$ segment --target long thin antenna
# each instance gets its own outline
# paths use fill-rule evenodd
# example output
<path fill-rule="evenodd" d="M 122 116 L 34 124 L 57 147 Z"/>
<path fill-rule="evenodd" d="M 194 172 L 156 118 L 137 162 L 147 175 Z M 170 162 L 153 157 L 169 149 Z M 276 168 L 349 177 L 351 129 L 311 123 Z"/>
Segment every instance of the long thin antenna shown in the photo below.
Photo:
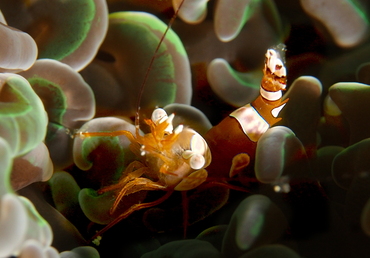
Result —
<path fill-rule="evenodd" d="M 167 27 L 160 40 L 156 48 L 153 56 L 152 57 L 142 83 L 140 87 L 139 94 L 137 100 L 137 106 L 135 124 L 135 126 L 138 130 L 139 126 L 139 119 L 140 105 L 145 86 L 149 76 L 150 71 L 152 67 L 157 54 L 161 45 L 164 40 L 167 33 L 171 27 L 175 20 L 178 14 L 181 7 L 185 0 L 182 0 L 180 4 L 169 22 Z"/>

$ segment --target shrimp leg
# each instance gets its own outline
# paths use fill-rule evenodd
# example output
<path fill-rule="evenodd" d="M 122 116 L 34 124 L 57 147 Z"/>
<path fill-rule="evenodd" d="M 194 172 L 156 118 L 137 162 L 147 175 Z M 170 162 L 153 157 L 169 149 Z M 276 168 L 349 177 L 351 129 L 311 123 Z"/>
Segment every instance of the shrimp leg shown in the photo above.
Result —
<path fill-rule="evenodd" d="M 149 208 L 158 205 L 170 197 L 173 192 L 173 190 L 169 191 L 167 191 L 165 195 L 162 196 L 162 197 L 155 201 L 147 203 L 142 203 L 136 204 L 132 206 L 123 213 L 121 214 L 92 237 L 91 242 L 96 239 L 112 227 L 118 223 L 122 220 L 126 218 L 134 212 L 145 208 Z"/>

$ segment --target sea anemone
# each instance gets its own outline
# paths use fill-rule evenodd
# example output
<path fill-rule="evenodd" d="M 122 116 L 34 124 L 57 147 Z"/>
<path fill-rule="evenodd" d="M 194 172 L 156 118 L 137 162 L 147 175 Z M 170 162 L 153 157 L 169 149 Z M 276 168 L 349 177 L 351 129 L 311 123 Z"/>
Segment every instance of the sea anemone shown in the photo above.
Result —
<path fill-rule="evenodd" d="M 0 257 L 118 257 L 294 257 L 340 257 L 365 256 L 369 251 L 370 221 L 370 164 L 367 158 L 370 152 L 369 93 L 369 4 L 365 1 L 339 0 L 303 0 L 299 1 L 273 0 L 187 0 L 183 1 L 131 0 L 14 0 L 0 2 L 0 160 Z M 168 169 L 174 160 L 165 159 L 165 150 L 183 162 L 188 170 L 191 157 L 201 173 L 180 178 L 194 182 L 196 187 L 178 191 L 166 185 L 150 189 L 162 177 L 178 176 Z M 234 110 L 256 110 L 250 124 L 261 123 L 264 130 L 261 134 L 248 135 Z M 261 88 L 271 80 L 284 84 L 278 91 Z M 113 188 L 118 182 L 126 182 L 129 193 Z M 266 113 L 261 105 L 273 101 L 274 112 Z M 191 137 L 181 136 L 185 130 L 195 130 Z M 279 91 L 279 99 L 268 99 Z M 159 106 L 162 113 L 151 114 Z M 276 54 L 279 58 L 270 60 Z"/>

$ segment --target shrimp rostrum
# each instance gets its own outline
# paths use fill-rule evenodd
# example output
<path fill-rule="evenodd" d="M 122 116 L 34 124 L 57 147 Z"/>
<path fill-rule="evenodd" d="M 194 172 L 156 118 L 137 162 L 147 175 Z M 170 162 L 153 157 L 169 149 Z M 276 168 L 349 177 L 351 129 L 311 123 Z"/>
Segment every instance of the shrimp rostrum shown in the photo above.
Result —
<path fill-rule="evenodd" d="M 129 139 L 130 143 L 129 147 L 138 159 L 133 161 L 126 167 L 117 183 L 102 188 L 97 191 L 99 195 L 110 191 L 116 192 L 115 200 L 110 210 L 111 215 L 115 212 L 122 199 L 127 196 L 141 191 L 162 190 L 167 192 L 163 197 L 156 201 L 147 203 L 138 203 L 133 205 L 106 226 L 103 230 L 104 232 L 109 228 L 135 211 L 141 209 L 155 206 L 168 198 L 173 191 L 187 191 L 196 188 L 206 180 L 208 175 L 205 169 L 211 162 L 211 154 L 207 144 L 201 135 L 194 130 L 185 126 L 181 125 L 174 128 L 173 123 L 174 114 L 168 115 L 164 109 L 158 108 L 153 111 L 151 119 L 146 119 L 145 122 L 150 127 L 150 132 L 146 134 L 141 134 L 137 126 L 134 133 L 125 130 L 108 132 L 80 132 L 75 135 L 82 137 L 92 137 L 99 136 L 112 137 L 123 135 Z"/>

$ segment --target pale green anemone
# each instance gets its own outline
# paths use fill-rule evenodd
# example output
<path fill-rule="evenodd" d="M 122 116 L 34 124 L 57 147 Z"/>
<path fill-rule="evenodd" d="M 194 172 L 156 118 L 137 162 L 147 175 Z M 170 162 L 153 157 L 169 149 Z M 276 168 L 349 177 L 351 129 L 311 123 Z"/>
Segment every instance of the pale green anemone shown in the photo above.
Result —
<path fill-rule="evenodd" d="M 42 253 L 57 253 L 55 249 L 50 246 L 53 236 L 51 229 L 48 223 L 42 218 L 33 205 L 27 198 L 18 196 L 13 190 L 10 184 L 10 175 L 11 171 L 13 154 L 11 149 L 7 142 L 2 138 L 0 138 L 1 167 L 0 172 L 1 179 L 0 192 L 0 207 L 1 212 L 0 221 L 0 232 L 1 236 L 0 245 L 0 256 L 5 257 L 18 254 L 27 253 L 28 248 L 35 249 Z"/>
<path fill-rule="evenodd" d="M 21 73 L 29 82 L 34 90 L 42 100 L 49 118 L 48 131 L 45 142 L 48 147 L 52 159 L 54 164 L 57 168 L 63 168 L 73 163 L 72 156 L 72 138 L 67 134 L 67 130 L 72 131 L 77 129 L 86 121 L 91 119 L 95 114 L 95 101 L 93 93 L 89 85 L 83 80 L 82 76 L 69 66 L 53 59 L 38 59 L 30 69 Z"/>
<path fill-rule="evenodd" d="M 44 107 L 40 99 L 36 94 L 26 79 L 16 74 L 2 73 L 4 74 L 0 74 L 0 85 L 1 89 L 0 102 L 1 111 L 0 118 L 0 135 L 8 142 L 14 156 L 24 155 L 37 146 L 44 138 L 46 134 L 46 127 L 48 120 Z"/>
<path fill-rule="evenodd" d="M 207 14 L 207 4 L 208 0 L 196 0 L 184 1 L 184 2 L 180 0 L 172 0 L 173 7 L 175 11 L 179 8 L 180 4 L 182 3 L 181 9 L 180 9 L 178 14 L 181 19 L 186 22 L 191 24 L 195 24 L 200 23 L 206 18 Z"/>
<path fill-rule="evenodd" d="M 304 10 L 311 16 L 323 24 L 334 39 L 335 43 L 341 47 L 352 47 L 357 45 L 364 41 L 368 33 L 369 27 L 369 21 L 363 6 L 359 6 L 358 1 L 348 0 L 342 0 L 338 1 L 334 0 L 329 1 L 305 0 L 300 0 L 301 4 Z"/>
<path fill-rule="evenodd" d="M 217 58 L 210 63 L 207 68 L 207 78 L 211 86 L 213 91 L 224 101 L 236 107 L 239 107 L 251 102 L 259 95 L 260 84 L 262 76 L 262 68 L 248 73 L 242 73 L 237 71 L 230 66 L 227 61 L 221 58 Z"/>
<path fill-rule="evenodd" d="M 0 42 L 0 54 L 1 58 L 0 65 L 0 72 L 17 72 L 28 69 L 32 66 L 36 59 L 38 51 L 36 44 L 32 37 L 26 33 L 23 32 L 6 25 L 5 20 L 0 25 L 0 34 L 2 35 L 2 39 Z"/>
<path fill-rule="evenodd" d="M 110 113 L 133 117 L 139 103 L 142 116 L 149 115 L 156 106 L 164 106 L 173 102 L 189 104 L 192 93 L 190 67 L 186 52 L 179 37 L 170 29 L 156 54 L 155 50 L 167 25 L 154 16 L 144 12 L 116 12 L 109 15 L 109 27 L 108 32 L 95 60 L 81 73 L 94 91 L 97 99 L 97 114 L 103 114 Z M 147 79 L 145 74 L 149 68 L 151 59 L 154 53 L 156 57 L 151 67 Z M 146 84 L 142 90 L 141 86 L 146 78 Z"/>
<path fill-rule="evenodd" d="M 39 1 L 24 1 L 22 4 L 17 1 L 3 1 L 0 6 L 10 25 L 22 30 L 30 34 L 36 42 L 39 52 L 38 58 L 49 58 L 58 60 L 69 65 L 74 69 L 78 71 L 84 68 L 94 57 L 107 31 L 108 17 L 107 5 L 105 0 L 81 0 L 67 1 L 63 0 L 49 1 L 41 0 Z"/>
<path fill-rule="evenodd" d="M 189 197 L 183 201 L 176 194 L 159 206 L 133 214 L 114 229 L 103 236 L 101 252 L 108 257 L 111 253 L 133 257 L 191 256 L 283 257 L 298 258 L 297 249 L 302 256 L 359 255 L 363 250 L 367 253 L 370 232 L 369 119 L 368 115 L 369 89 L 366 64 L 369 60 L 367 2 L 363 0 L 364 9 L 351 0 L 306 0 L 285 2 L 268 0 L 218 1 L 186 0 L 179 15 L 183 21 L 197 25 L 187 25 L 177 20 L 173 27 L 179 37 L 171 30 L 158 51 L 147 82 L 140 92 L 150 60 L 166 26 L 152 15 L 136 12 L 115 12 L 108 17 L 107 2 L 122 6 L 138 6 L 137 1 L 73 0 L 3 1 L 0 5 L 10 27 L 0 13 L 0 32 L 3 37 L 0 43 L 0 72 L 0 91 L 0 256 L 39 257 L 100 257 L 93 247 L 80 247 L 59 254 L 50 244 L 53 239 L 60 251 L 86 244 L 78 229 L 87 237 L 100 226 L 88 227 L 88 223 L 106 224 L 132 205 L 156 198 L 158 193 L 145 191 L 127 196 L 113 215 L 109 211 L 115 198 L 114 191 L 97 195 L 97 189 L 115 182 L 134 157 L 129 150 L 129 141 L 124 137 L 85 137 L 76 135 L 74 140 L 70 139 L 76 128 L 83 132 L 128 130 L 135 134 L 134 125 L 112 115 L 134 116 L 139 104 L 141 122 L 157 105 L 177 114 L 174 123 L 188 125 L 204 135 L 212 126 L 203 112 L 189 105 L 191 101 L 195 106 L 210 110 L 218 121 L 229 115 L 233 108 L 251 102 L 258 93 L 263 54 L 267 47 L 287 39 L 288 72 L 289 84 L 285 98 L 291 98 L 281 113 L 282 119 L 278 125 L 266 131 L 257 144 L 256 158 L 247 169 L 231 178 L 217 178 L 210 173 L 209 179 L 217 185 L 203 185 L 183 195 Z M 172 242 L 172 236 L 180 238 L 182 227 L 200 221 L 202 230 L 212 225 L 194 239 Z M 217 184 L 227 182 L 251 192 L 247 194 L 237 193 Z M 89 83 L 92 87 L 98 104 L 97 114 L 104 117 L 85 122 L 94 116 L 95 104 Z M 56 172 L 47 185 L 35 182 L 49 180 L 54 166 L 67 170 Z M 197 235 L 199 228 L 189 226 L 190 239 Z M 48 199 L 55 209 L 43 198 L 41 188 L 52 197 Z M 336 237 L 344 235 L 346 240 L 339 246 Z M 169 4 L 161 2 L 162 8 L 167 16 Z M 211 97 L 211 88 L 220 99 Z M 35 61 L 37 56 L 51 59 Z M 192 82 L 197 93 L 192 97 Z M 206 10 L 214 5 L 215 13 Z M 232 148 L 234 143 L 228 142 L 226 148 Z M 19 193 L 30 198 L 19 197 L 14 191 Z M 229 133 L 226 129 L 222 136 L 227 137 Z M 152 7 L 157 1 L 149 1 Z M 189 212 L 187 217 L 182 208 Z M 75 71 L 80 71 L 84 79 Z"/>

